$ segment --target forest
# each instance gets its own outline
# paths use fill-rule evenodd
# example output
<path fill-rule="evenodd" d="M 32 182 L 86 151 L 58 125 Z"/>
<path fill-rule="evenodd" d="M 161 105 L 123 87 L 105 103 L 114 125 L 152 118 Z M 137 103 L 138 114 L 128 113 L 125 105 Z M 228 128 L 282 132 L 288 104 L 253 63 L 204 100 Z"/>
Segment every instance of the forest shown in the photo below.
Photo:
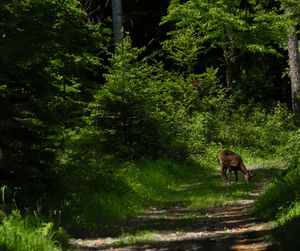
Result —
<path fill-rule="evenodd" d="M 80 246 L 76 240 L 97 237 L 122 236 L 115 244 L 109 244 L 108 248 L 155 241 L 156 233 L 184 232 L 207 221 L 208 212 L 226 207 L 227 203 L 250 199 L 250 193 L 264 182 L 264 188 L 249 210 L 252 215 L 267 222 L 273 229 L 263 235 L 270 245 L 282 250 L 290 250 L 299 245 L 300 213 L 300 63 L 299 55 L 300 13 L 299 0 L 30 0 L 0 0 L 0 250 L 99 250 Z M 248 169 L 252 169 L 256 174 L 248 184 L 240 171 L 238 184 L 225 185 L 222 181 L 218 153 L 227 149 L 232 150 L 241 156 Z M 181 207 L 189 212 L 185 216 L 173 221 L 153 220 L 139 225 L 134 223 L 136 219 L 150 210 Z M 189 246 L 182 241 L 181 246 L 188 250 Z"/>

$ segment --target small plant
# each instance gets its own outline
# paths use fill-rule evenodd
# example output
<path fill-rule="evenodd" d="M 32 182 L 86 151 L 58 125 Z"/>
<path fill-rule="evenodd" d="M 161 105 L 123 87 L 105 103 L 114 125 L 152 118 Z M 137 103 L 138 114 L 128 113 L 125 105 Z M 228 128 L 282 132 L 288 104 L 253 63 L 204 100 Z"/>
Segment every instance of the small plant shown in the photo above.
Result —
<path fill-rule="evenodd" d="M 19 211 L 12 211 L 12 214 L 9 216 L 2 216 L 2 223 L 0 226 L 0 250 L 15 251 L 29 251 L 33 250 L 50 251 L 56 251 L 61 250 L 58 242 L 54 240 L 55 233 L 53 230 L 53 223 L 43 223 L 36 217 L 28 217 L 22 218 Z"/>

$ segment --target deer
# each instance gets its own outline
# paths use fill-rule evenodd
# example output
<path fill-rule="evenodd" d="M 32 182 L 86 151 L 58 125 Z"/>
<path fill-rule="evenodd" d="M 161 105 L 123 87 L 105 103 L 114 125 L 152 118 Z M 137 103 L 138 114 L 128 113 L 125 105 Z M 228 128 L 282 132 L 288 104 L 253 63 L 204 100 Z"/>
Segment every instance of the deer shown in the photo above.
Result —
<path fill-rule="evenodd" d="M 247 170 L 240 156 L 232 151 L 228 150 L 223 150 L 225 151 L 221 151 L 218 155 L 218 159 L 221 166 L 221 175 L 225 186 L 226 184 L 231 185 L 231 181 L 232 171 L 236 172 L 235 173 L 236 179 L 236 183 L 238 183 L 238 175 L 237 171 L 241 171 L 244 175 L 245 179 L 247 183 L 249 182 L 251 177 L 255 176 L 255 174 L 251 171 L 253 170 Z M 228 180 L 226 173 L 228 168 L 229 172 L 229 178 Z"/>

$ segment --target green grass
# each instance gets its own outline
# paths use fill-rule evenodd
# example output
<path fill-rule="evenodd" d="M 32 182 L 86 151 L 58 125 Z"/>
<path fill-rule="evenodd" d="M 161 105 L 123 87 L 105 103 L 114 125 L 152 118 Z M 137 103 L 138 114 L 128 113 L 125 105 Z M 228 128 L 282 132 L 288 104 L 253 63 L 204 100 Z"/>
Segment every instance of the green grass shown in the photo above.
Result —
<path fill-rule="evenodd" d="M 69 207 L 62 214 L 63 224 L 67 216 L 67 227 L 74 237 L 95 234 L 121 234 L 119 225 L 123 222 L 138 215 L 142 215 L 144 210 L 151 207 L 162 208 L 171 208 L 177 206 L 194 209 L 197 209 L 197 213 L 193 216 L 188 216 L 189 220 L 195 219 L 200 220 L 202 213 L 211 208 L 225 205 L 240 200 L 249 198 L 249 192 L 253 190 L 261 180 L 274 171 L 273 169 L 269 169 L 262 165 L 256 170 L 256 176 L 252 179 L 250 183 L 246 183 L 243 175 L 239 171 L 239 184 L 233 182 L 231 186 L 224 186 L 220 174 L 220 167 L 214 155 L 211 154 L 206 158 L 190 160 L 183 163 L 177 163 L 164 159 L 153 161 L 143 161 L 138 164 L 131 162 L 124 163 L 115 176 L 109 192 L 105 191 L 99 192 L 82 191 L 81 195 L 75 200 L 71 202 Z M 154 221 L 154 229 L 148 225 L 128 230 L 133 232 L 144 230 L 156 230 L 155 225 L 160 229 L 160 224 L 164 224 L 167 222 L 163 221 Z M 179 227 L 183 224 L 183 228 L 190 223 L 183 219 L 176 222 Z M 247 158 L 246 152 L 244 155 L 247 163 L 254 163 L 255 159 L 251 156 Z"/>
<path fill-rule="evenodd" d="M 279 173 L 273 181 L 273 182 L 269 184 L 266 188 L 264 192 L 259 198 L 258 202 L 254 205 L 253 209 L 253 213 L 261 217 L 274 218 L 282 210 L 288 208 L 291 203 L 296 200 L 300 191 L 300 165 L 297 164 L 285 169 Z"/>
<path fill-rule="evenodd" d="M 256 216 L 269 219 L 270 223 L 275 226 L 275 227 L 269 238 L 274 242 L 279 242 L 284 249 L 289 250 L 293 250 L 300 245 L 299 235 L 300 229 L 300 178 L 300 162 L 299 159 L 287 168 L 283 169 L 276 177 L 266 188 L 263 194 L 259 198 L 252 208 L 252 213 Z"/>
<path fill-rule="evenodd" d="M 250 183 L 246 183 L 243 174 L 239 172 L 239 183 L 235 185 L 235 178 L 233 174 L 231 186 L 224 186 L 220 173 L 220 168 L 216 156 L 219 150 L 219 145 L 207 150 L 207 154 L 198 158 L 190 159 L 184 162 L 177 162 L 165 159 L 153 161 L 145 160 L 138 163 L 130 162 L 119 163 L 111 180 L 105 182 L 110 185 L 102 188 L 100 179 L 98 190 L 79 190 L 74 200 L 70 201 L 67 208 L 62 213 L 62 223 L 68 216 L 67 226 L 72 236 L 82 238 L 93 235 L 102 236 L 120 236 L 118 241 L 110 245 L 115 247 L 154 241 L 156 233 L 165 233 L 181 231 L 192 231 L 197 228 L 207 220 L 206 213 L 214 208 L 236 203 L 240 200 L 250 199 L 249 193 L 254 190 L 261 181 L 270 177 L 278 170 L 281 160 L 275 159 L 268 161 L 256 157 L 254 153 L 246 149 L 232 149 L 243 157 L 244 162 L 248 168 L 255 169 L 256 176 L 252 178 Z M 135 216 L 142 215 L 152 208 L 159 210 L 167 209 L 167 213 L 163 213 L 156 217 L 141 220 Z M 171 212 L 177 208 L 186 208 L 185 213 L 176 215 Z"/>
<path fill-rule="evenodd" d="M 148 230 L 143 230 L 141 231 L 137 231 L 137 232 L 133 234 L 129 233 L 125 233 L 121 235 L 120 240 L 113 243 L 113 246 L 132 245 L 138 243 L 148 243 L 154 241 L 155 239 L 154 231 Z"/>
<path fill-rule="evenodd" d="M 22 218 L 18 211 L 13 211 L 11 215 L 7 217 L 2 213 L 2 221 L 0 227 L 0 250 L 7 251 L 30 251 L 34 250 L 45 251 L 55 251 L 62 250 L 58 242 L 54 240 L 55 233 L 53 230 L 53 223 L 43 223 L 39 221 L 37 217 L 28 217 Z"/>
<path fill-rule="evenodd" d="M 187 207 L 192 208 L 196 208 L 204 211 L 210 208 L 216 207 L 223 206 L 229 203 L 233 203 L 238 200 L 249 199 L 249 192 L 253 190 L 261 180 L 265 178 L 272 173 L 275 169 L 257 169 L 255 172 L 256 176 L 252 178 L 251 182 L 246 183 L 243 175 L 239 172 L 239 182 L 237 185 L 234 181 L 231 186 L 224 186 L 221 177 L 219 173 L 216 169 L 202 173 L 202 174 L 199 178 L 199 182 L 187 189 L 183 189 L 174 194 L 173 199 L 171 195 L 171 197 L 174 201 L 181 202 Z"/>
<path fill-rule="evenodd" d="M 197 165 L 193 167 L 190 166 L 191 173 L 186 174 L 188 166 L 174 166 L 174 163 L 169 167 L 165 161 L 160 161 L 152 166 L 150 162 L 140 172 L 137 180 L 142 181 L 139 187 L 144 194 L 145 198 L 152 196 L 151 200 L 145 203 L 148 207 L 154 207 L 158 210 L 166 211 L 165 213 L 161 213 L 156 217 L 140 221 L 137 219 L 114 227 L 110 224 L 109 231 L 115 235 L 121 235 L 121 240 L 113 244 L 113 246 L 129 245 L 136 243 L 151 242 L 155 233 L 162 233 L 178 231 L 185 231 L 188 229 L 198 228 L 200 224 L 207 220 L 205 216 L 206 212 L 216 207 L 221 207 L 230 204 L 236 203 L 237 200 L 249 199 L 249 192 L 253 190 L 257 187 L 258 183 L 272 175 L 277 170 L 274 168 L 266 168 L 261 165 L 256 171 L 256 176 L 252 179 L 250 183 L 246 183 L 243 175 L 239 172 L 239 184 L 234 183 L 230 186 L 224 186 L 219 172 L 219 168 L 217 164 L 211 168 L 206 168 Z M 177 208 L 184 208 L 188 210 L 181 215 L 176 216 L 171 212 Z M 174 170 L 183 175 L 179 178 L 171 177 L 174 174 Z M 152 176 L 146 176 L 150 174 L 157 173 Z M 163 171 L 164 175 L 158 173 Z M 156 177 L 153 179 L 148 177 Z"/>

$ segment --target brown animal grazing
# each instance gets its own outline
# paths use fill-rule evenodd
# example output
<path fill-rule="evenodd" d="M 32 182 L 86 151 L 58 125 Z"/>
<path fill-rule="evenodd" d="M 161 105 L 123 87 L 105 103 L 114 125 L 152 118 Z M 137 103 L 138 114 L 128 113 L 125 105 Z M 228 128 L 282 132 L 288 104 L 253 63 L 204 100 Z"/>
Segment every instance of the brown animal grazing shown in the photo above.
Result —
<path fill-rule="evenodd" d="M 224 150 L 218 154 L 218 159 L 221 166 L 221 173 L 224 184 L 231 184 L 231 181 L 232 171 L 234 171 L 236 176 L 236 183 L 238 183 L 238 176 L 237 172 L 238 170 L 242 172 L 244 174 L 246 182 L 249 182 L 251 177 L 255 176 L 255 175 L 252 171 L 248 171 L 245 166 L 243 162 L 241 157 L 235 153 L 229 150 Z M 228 180 L 226 173 L 228 168 L 229 172 L 229 178 Z"/>

